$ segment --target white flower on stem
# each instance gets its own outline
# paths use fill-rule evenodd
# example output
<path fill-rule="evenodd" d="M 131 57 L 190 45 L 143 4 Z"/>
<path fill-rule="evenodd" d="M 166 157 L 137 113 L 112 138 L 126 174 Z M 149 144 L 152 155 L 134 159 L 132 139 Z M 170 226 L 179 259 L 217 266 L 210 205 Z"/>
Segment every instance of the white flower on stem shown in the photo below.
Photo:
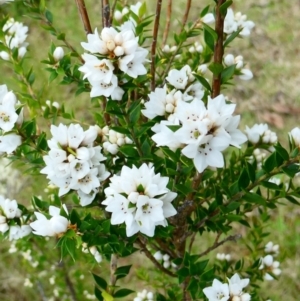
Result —
<path fill-rule="evenodd" d="M 17 226 L 12 226 L 10 227 L 9 236 L 9 241 L 16 240 L 20 239 L 30 234 L 32 231 L 31 227 L 28 225 L 24 225 L 20 226 L 16 225 Z"/>
<path fill-rule="evenodd" d="M 0 202 L 0 206 L 2 209 L 3 213 L 6 217 L 8 219 L 12 219 L 20 217 L 22 213 L 20 209 L 18 208 L 18 204 L 16 201 L 16 200 L 5 199 L 1 197 Z"/>
<path fill-rule="evenodd" d="M 208 13 L 202 17 L 201 20 L 203 23 L 210 24 L 214 24 L 215 22 L 215 18 L 213 14 L 212 13 Z"/>
<path fill-rule="evenodd" d="M 294 142 L 296 147 L 299 147 L 300 145 L 300 128 L 296 127 L 295 128 L 290 131 L 292 132 L 289 132 L 289 135 Z"/>
<path fill-rule="evenodd" d="M 30 226 L 33 230 L 33 234 L 43 236 L 57 236 L 61 235 L 67 231 L 68 229 L 69 224 L 69 220 L 65 217 L 60 215 L 60 208 L 54 206 L 50 206 L 49 209 L 49 213 L 51 217 L 49 220 L 46 217 L 46 216 L 38 212 L 34 213 L 37 219 L 37 220 L 31 223 L 30 222 Z M 64 211 L 68 214 L 67 208 L 64 204 L 63 207 Z"/>
<path fill-rule="evenodd" d="M 53 53 L 53 57 L 56 62 L 60 61 L 64 56 L 64 51 L 62 47 L 56 47 Z"/>
<path fill-rule="evenodd" d="M 238 30 L 238 24 L 235 20 L 235 17 L 232 9 L 228 7 L 227 12 L 224 22 L 224 33 L 228 34 L 232 34 L 234 32 Z"/>
<path fill-rule="evenodd" d="M 15 107 L 13 104 L 9 103 L 2 103 L 0 106 L 0 128 L 5 131 L 11 131 L 14 126 L 18 118 L 18 114 L 15 111 Z"/>
<path fill-rule="evenodd" d="M 227 54 L 224 58 L 224 62 L 226 66 L 230 66 L 235 64 L 235 60 L 234 55 L 230 54 Z"/>
<path fill-rule="evenodd" d="M 240 148 L 240 145 L 246 142 L 247 141 L 247 137 L 238 129 L 237 128 L 239 124 L 240 120 L 240 115 L 236 115 L 238 116 L 233 116 L 229 117 L 227 125 L 224 127 L 226 131 L 230 136 L 231 138 L 230 145 Z"/>
<path fill-rule="evenodd" d="M 262 142 L 268 144 L 273 144 L 277 142 L 277 137 L 276 133 L 269 130 L 267 124 L 256 124 L 251 128 L 250 129 L 247 125 L 245 131 L 249 141 L 254 144 L 256 144 L 261 141 Z"/>
<path fill-rule="evenodd" d="M 225 261 L 225 260 L 229 262 L 230 260 L 231 262 L 231 255 L 229 254 L 221 253 L 217 253 L 216 258 L 221 261 Z"/>
<path fill-rule="evenodd" d="M 52 139 L 47 142 L 50 148 L 48 155 L 43 158 L 47 166 L 40 171 L 47 175 L 48 179 L 59 188 L 59 196 L 69 192 L 72 189 L 78 191 L 82 205 L 87 205 L 91 203 L 93 198 L 98 190 L 100 183 L 106 179 L 109 174 L 102 163 L 106 158 L 102 155 L 100 146 L 93 147 L 93 144 L 98 134 L 98 129 L 95 127 L 90 127 L 88 130 L 84 131 L 81 126 L 72 124 L 68 127 L 62 124 L 58 126 L 51 125 Z"/>
<path fill-rule="evenodd" d="M 84 77 L 89 79 L 89 81 L 97 81 L 101 80 L 105 83 L 109 83 L 111 81 L 113 74 L 114 67 L 111 61 L 107 59 L 105 59 L 99 60 L 96 56 L 85 53 L 82 56 L 85 62 L 86 63 L 77 70 L 79 70 L 85 74 Z"/>
<path fill-rule="evenodd" d="M 183 90 L 185 89 L 189 79 L 186 69 L 184 67 L 180 70 L 178 70 L 174 69 L 170 70 L 166 79 L 173 87 L 177 89 Z"/>
<path fill-rule="evenodd" d="M 275 244 L 272 241 L 268 242 L 265 246 L 264 252 L 265 251 L 267 253 L 274 253 L 274 257 L 275 256 L 279 254 L 279 245 L 277 244 Z"/>
<path fill-rule="evenodd" d="M 112 96 L 110 97 L 114 100 L 121 100 L 124 93 L 124 91 L 119 87 L 118 86 L 118 80 L 117 76 L 113 75 L 112 74 L 111 80 L 107 83 L 102 80 L 95 80 L 90 79 L 90 84 L 91 82 L 92 88 L 90 94 L 91 97 L 103 96 L 107 97 Z"/>
<path fill-rule="evenodd" d="M 244 293 L 243 290 L 249 283 L 249 279 L 247 278 L 243 279 L 242 280 L 236 272 L 230 279 L 228 279 L 229 286 L 229 290 L 230 294 L 234 299 L 234 297 L 238 297 L 241 298 L 237 300 L 250 300 L 250 296 L 248 293 Z"/>
<path fill-rule="evenodd" d="M 168 182 L 168 178 L 154 173 L 154 168 L 143 164 L 140 168 L 123 166 L 120 175 L 115 175 L 110 178 L 111 183 L 105 190 L 106 200 L 101 203 L 107 206 L 105 210 L 112 213 L 111 224 L 121 224 L 125 222 L 127 236 L 131 236 L 139 231 L 149 236 L 153 236 L 156 225 L 166 225 L 166 218 L 177 213 L 175 209 L 171 210 L 171 201 L 178 195 L 169 191 L 166 186 Z M 166 208 L 163 207 L 166 202 Z"/>
<path fill-rule="evenodd" d="M 1 215 L 0 216 L 0 232 L 3 233 L 7 232 L 9 229 L 9 225 L 7 224 L 7 220 L 5 216 Z"/>
<path fill-rule="evenodd" d="M 18 48 L 18 54 L 19 58 L 23 57 L 26 52 L 26 48 L 29 44 L 25 41 L 27 37 L 28 27 L 23 25 L 22 23 L 16 21 L 12 18 L 7 21 L 3 27 L 3 32 L 5 32 L 5 41 L 7 46 L 11 49 Z"/>
<path fill-rule="evenodd" d="M 229 293 L 229 287 L 227 283 L 221 283 L 219 280 L 215 279 L 214 278 L 212 285 L 212 286 L 202 289 L 205 295 L 208 299 L 210 301 L 228 301 L 230 296 Z"/>
<path fill-rule="evenodd" d="M 202 100 L 202 99 L 204 95 L 204 90 L 202 85 L 198 82 L 191 85 L 184 91 L 183 96 L 183 100 L 186 101 L 190 101 L 196 98 L 200 100 Z"/>
<path fill-rule="evenodd" d="M 148 50 L 139 47 L 136 52 L 132 53 L 134 54 L 127 55 L 123 57 L 119 60 L 119 67 L 123 72 L 127 74 L 131 77 L 133 78 L 137 78 L 137 76 L 146 74 L 148 72 L 147 71 L 143 64 L 144 64 L 146 60 L 146 56 L 148 55 Z"/>
<path fill-rule="evenodd" d="M 153 254 L 153 257 L 158 261 L 162 260 L 163 259 L 163 255 L 162 255 L 161 251 L 157 251 L 157 252 Z"/>
<path fill-rule="evenodd" d="M 10 154 L 16 150 L 16 148 L 22 144 L 22 141 L 21 136 L 18 135 L 13 133 L 9 133 L 11 134 L 8 134 L 0 136 L 0 154 L 7 153 L 5 154 Z"/>
<path fill-rule="evenodd" d="M 162 120 L 159 124 L 155 124 L 151 129 L 155 134 L 151 137 L 158 147 L 161 146 L 168 146 L 171 150 L 175 151 L 177 149 L 182 147 L 182 143 L 179 141 L 177 136 L 176 136 L 174 131 L 169 128 L 169 126 L 179 125 L 179 122 L 163 121 Z"/>
<path fill-rule="evenodd" d="M 253 74 L 251 70 L 250 69 L 246 69 L 244 68 L 240 70 L 241 74 L 238 77 L 242 80 L 249 80 L 253 78 Z"/>
<path fill-rule="evenodd" d="M 272 255 L 266 255 L 265 257 L 261 259 L 261 264 L 259 268 L 260 270 L 264 270 L 265 274 L 264 275 L 264 279 L 268 281 L 270 281 L 274 280 L 274 277 L 268 273 L 271 273 L 276 276 L 279 276 L 281 273 L 281 269 L 279 268 L 280 264 L 278 261 L 274 261 L 274 259 Z"/>

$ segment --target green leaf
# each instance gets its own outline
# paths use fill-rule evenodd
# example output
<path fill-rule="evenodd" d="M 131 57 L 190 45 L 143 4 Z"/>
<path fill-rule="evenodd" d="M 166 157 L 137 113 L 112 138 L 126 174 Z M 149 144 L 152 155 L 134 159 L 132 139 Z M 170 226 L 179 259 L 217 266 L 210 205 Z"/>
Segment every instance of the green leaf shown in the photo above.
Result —
<path fill-rule="evenodd" d="M 112 296 L 107 292 L 103 290 L 102 293 L 102 295 L 105 301 L 113 301 L 114 300 L 113 296 Z"/>
<path fill-rule="evenodd" d="M 52 13 L 48 10 L 46 10 L 45 15 L 46 18 L 52 25 L 53 21 L 53 17 Z"/>
<path fill-rule="evenodd" d="M 196 78 L 203 86 L 204 87 L 209 91 L 210 91 L 211 93 L 212 89 L 210 85 L 207 80 L 203 77 L 197 74 L 193 74 Z"/>
<path fill-rule="evenodd" d="M 209 26 L 205 26 L 204 22 L 203 24 L 204 40 L 206 45 L 208 46 L 211 51 L 214 51 L 215 47 L 215 40 L 217 39 L 217 35 L 215 31 L 211 28 Z"/>
<path fill-rule="evenodd" d="M 98 286 L 104 290 L 108 289 L 107 288 L 107 283 L 104 279 L 99 276 L 95 274 L 92 274 L 94 279 Z"/>
<path fill-rule="evenodd" d="M 190 266 L 190 274 L 193 275 L 200 275 L 204 272 L 207 265 L 209 261 L 210 260 L 203 260 L 205 261 L 195 262 L 197 263 L 192 263 Z"/>
<path fill-rule="evenodd" d="M 234 65 L 232 65 L 228 67 L 223 70 L 221 74 L 221 80 L 222 84 L 224 84 L 230 80 L 233 76 L 235 71 L 235 67 L 237 66 Z"/>
<path fill-rule="evenodd" d="M 297 164 L 292 164 L 282 168 L 282 171 L 291 178 L 293 178 L 296 174 L 297 173 L 299 172 L 299 165 Z"/>
<path fill-rule="evenodd" d="M 274 145 L 274 147 L 276 150 L 276 152 L 280 154 L 280 155 L 283 159 L 283 160 L 287 161 L 285 160 L 289 160 L 289 155 L 287 151 L 278 143 L 277 145 Z"/>
<path fill-rule="evenodd" d="M 123 278 L 128 275 L 129 272 L 132 265 L 128 265 L 126 266 L 118 267 L 114 274 L 117 276 L 116 279 L 120 279 Z"/>
<path fill-rule="evenodd" d="M 115 298 L 121 298 L 129 295 L 130 294 L 134 293 L 135 291 L 128 289 L 121 289 L 117 291 L 116 291 L 113 296 Z"/>
<path fill-rule="evenodd" d="M 286 196 L 285 198 L 290 202 L 296 205 L 300 205 L 300 202 L 295 199 L 294 197 L 290 196 Z"/>
<path fill-rule="evenodd" d="M 231 0 L 227 0 L 227 1 L 223 3 L 220 7 L 220 13 L 224 16 L 226 16 L 228 7 L 232 5 L 233 1 Z"/>
<path fill-rule="evenodd" d="M 204 17 L 208 12 L 210 7 L 210 5 L 208 5 L 201 11 L 200 16 L 200 18 Z"/>
<path fill-rule="evenodd" d="M 237 31 L 233 33 L 228 37 L 227 38 L 225 42 L 224 43 L 224 48 L 228 46 L 239 34 L 242 29 L 242 28 Z"/>
<path fill-rule="evenodd" d="M 137 158 L 141 157 L 140 156 L 137 150 L 136 150 L 134 145 L 122 145 L 119 149 L 120 152 L 127 157 Z"/>
<path fill-rule="evenodd" d="M 221 73 L 223 69 L 223 65 L 219 63 L 213 63 L 215 62 L 211 63 L 208 67 L 209 70 L 216 76 L 217 76 Z"/>
<path fill-rule="evenodd" d="M 139 9 L 138 16 L 141 18 L 144 14 L 145 16 L 145 14 L 147 11 L 146 2 L 142 2 L 142 4 L 140 8 Z"/>
<path fill-rule="evenodd" d="M 277 168 L 276 152 L 273 152 L 265 161 L 263 165 L 263 167 L 267 172 L 271 172 L 276 166 Z"/>
<path fill-rule="evenodd" d="M 256 204 L 265 206 L 266 204 L 266 200 L 261 196 L 255 193 L 247 193 L 241 198 L 243 199 L 247 202 Z"/>
<path fill-rule="evenodd" d="M 272 190 L 281 190 L 281 188 L 277 185 L 274 183 L 267 181 L 262 181 L 261 184 L 262 186 Z"/>
<path fill-rule="evenodd" d="M 43 13 L 45 9 L 45 0 L 40 0 L 39 9 L 41 13 Z"/>
<path fill-rule="evenodd" d="M 94 293 L 96 297 L 99 301 L 103 301 L 103 297 L 101 292 L 95 285 L 94 292 Z"/>
<path fill-rule="evenodd" d="M 113 126 L 109 128 L 119 133 L 123 134 L 127 136 L 130 135 L 130 131 L 126 128 L 117 126 Z"/>
<path fill-rule="evenodd" d="M 141 106 L 140 104 L 138 105 L 130 112 L 129 117 L 130 123 L 134 125 L 136 124 L 140 117 L 141 111 Z"/>
<path fill-rule="evenodd" d="M 238 185 L 240 189 L 244 189 L 249 185 L 250 181 L 250 179 L 247 171 L 246 168 L 243 168 L 238 180 Z"/>

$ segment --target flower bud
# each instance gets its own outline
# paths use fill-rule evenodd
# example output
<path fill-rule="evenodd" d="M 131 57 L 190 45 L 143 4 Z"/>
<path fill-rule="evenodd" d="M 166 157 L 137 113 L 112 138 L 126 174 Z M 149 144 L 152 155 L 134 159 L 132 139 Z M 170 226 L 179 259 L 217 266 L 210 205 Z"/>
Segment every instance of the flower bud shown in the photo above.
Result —
<path fill-rule="evenodd" d="M 56 47 L 56 48 L 53 53 L 54 60 L 57 62 L 61 60 L 64 56 L 64 51 L 62 47 Z"/>
<path fill-rule="evenodd" d="M 224 62 L 226 66 L 230 66 L 235 64 L 235 60 L 233 55 L 231 54 L 227 54 L 224 59 Z"/>
<path fill-rule="evenodd" d="M 114 17 L 116 21 L 121 21 L 123 16 L 121 11 L 117 10 L 114 12 Z"/>
<path fill-rule="evenodd" d="M 5 51 L 1 51 L 0 54 L 0 58 L 4 60 L 9 61 L 10 59 L 10 58 L 9 54 Z"/>

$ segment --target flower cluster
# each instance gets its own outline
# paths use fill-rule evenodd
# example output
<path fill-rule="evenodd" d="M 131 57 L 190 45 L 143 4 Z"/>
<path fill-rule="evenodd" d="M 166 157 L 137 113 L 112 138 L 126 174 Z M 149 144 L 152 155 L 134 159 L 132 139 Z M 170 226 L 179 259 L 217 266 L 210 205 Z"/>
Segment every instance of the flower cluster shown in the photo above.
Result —
<path fill-rule="evenodd" d="M 58 126 L 51 125 L 52 139 L 47 142 L 50 149 L 49 154 L 43 157 L 46 167 L 41 170 L 41 173 L 46 174 L 51 183 L 55 185 L 59 188 L 59 197 L 69 192 L 71 189 L 77 191 L 80 201 L 81 206 L 89 205 L 93 200 L 98 190 L 101 181 L 105 180 L 109 175 L 105 168 L 104 164 L 100 163 L 106 159 L 102 154 L 100 146 L 93 146 L 94 142 L 97 137 L 98 133 L 97 127 L 91 126 L 88 130 L 84 131 L 80 125 L 76 124 L 70 124 L 68 128 L 66 125 L 61 124 Z"/>
<path fill-rule="evenodd" d="M 29 44 L 26 41 L 28 29 L 28 27 L 23 25 L 23 23 L 18 22 L 11 18 L 5 24 L 2 29 L 2 30 L 5 34 L 5 46 L 12 50 L 12 49 L 17 48 L 18 50 L 18 57 L 21 58 L 24 56 L 27 50 L 26 48 Z M 5 51 L 1 51 L 0 53 L 0 57 L 5 60 L 9 60 L 11 58 L 10 57 L 9 53 Z"/>
<path fill-rule="evenodd" d="M 253 21 L 247 20 L 247 16 L 242 14 L 241 12 L 237 12 L 236 15 L 230 7 L 229 9 L 228 7 L 226 16 L 224 22 L 224 33 L 228 34 L 232 34 L 232 33 L 237 31 L 240 30 L 239 35 L 243 37 L 247 37 L 251 34 L 251 30 L 253 29 L 255 25 Z"/>
<path fill-rule="evenodd" d="M 175 215 L 176 211 L 171 203 L 178 194 L 172 192 L 166 187 L 168 183 L 168 177 L 162 177 L 158 174 L 154 174 L 154 168 L 143 164 L 140 168 L 123 166 L 120 175 L 115 175 L 110 178 L 110 183 L 109 187 L 105 189 L 106 199 L 101 203 L 106 205 L 105 211 L 112 212 L 111 221 L 113 225 L 125 223 L 127 236 L 131 236 L 139 231 L 151 237 L 154 235 L 155 227 L 159 225 L 166 226 L 167 224 L 166 218 Z"/>
<path fill-rule="evenodd" d="M 21 137 L 12 131 L 16 125 L 23 123 L 23 114 L 22 109 L 18 115 L 16 111 L 20 103 L 17 99 L 15 94 L 11 90 L 9 93 L 6 85 L 0 85 L 0 128 L 1 132 L 0 141 L 0 154 L 6 153 L 9 154 L 16 150 L 16 149 L 22 142 Z"/>
<path fill-rule="evenodd" d="M 196 81 L 189 66 L 185 66 L 180 70 L 170 70 L 167 80 L 173 89 L 168 91 L 167 86 L 160 88 L 156 88 L 149 96 L 149 101 L 145 103 L 146 109 L 141 111 L 145 116 L 151 119 L 157 116 L 163 116 L 168 120 L 163 120 L 152 128 L 155 134 L 152 138 L 158 146 L 167 146 L 173 150 L 180 148 L 183 155 L 192 159 L 196 168 L 199 172 L 203 172 L 208 166 L 215 167 L 223 167 L 225 162 L 221 152 L 231 145 L 238 147 L 247 140 L 245 136 L 241 131 L 237 129 L 239 122 L 241 116 L 231 116 L 235 108 L 235 104 L 227 104 L 223 95 L 220 95 L 213 99 L 209 98 L 206 106 L 202 99 L 205 93 L 202 85 Z"/>
<path fill-rule="evenodd" d="M 170 255 L 166 254 L 162 254 L 161 251 L 158 251 L 154 253 L 153 256 L 157 261 L 161 261 L 164 263 L 162 263 L 164 267 L 165 268 L 169 268 L 171 265 L 174 269 L 175 267 L 176 269 L 177 265 L 170 261 Z"/>
<path fill-rule="evenodd" d="M 112 100 L 121 100 L 124 93 L 124 91 L 119 85 L 119 80 L 126 81 L 126 76 L 132 78 L 136 78 L 140 75 L 144 75 L 148 72 L 144 66 L 149 51 L 138 46 L 138 38 L 137 38 L 133 30 L 129 28 L 124 28 L 119 32 L 113 27 L 106 27 L 101 32 L 100 37 L 96 29 L 94 34 L 88 34 L 88 43 L 82 42 L 81 44 L 84 49 L 93 54 L 84 53 L 82 56 L 85 62 L 79 69 L 89 81 L 92 87 L 90 95 L 92 97 L 100 96 L 111 97 Z M 123 72 L 119 79 L 116 74 L 120 73 L 121 70 Z"/>
<path fill-rule="evenodd" d="M 13 220 L 17 219 L 21 222 L 23 222 L 22 216 L 22 212 L 18 207 L 18 203 L 14 200 L 6 199 L 2 196 L 0 196 L 0 232 L 2 233 L 6 233 L 9 229 L 9 240 L 16 240 L 24 237 L 30 234 L 31 230 L 30 226 L 29 226 L 25 224 L 19 225 L 15 224 Z"/>
<path fill-rule="evenodd" d="M 152 292 L 148 291 L 145 288 L 142 292 L 138 292 L 137 295 L 138 296 L 134 298 L 134 301 L 153 301 L 154 297 Z"/>
<path fill-rule="evenodd" d="M 261 264 L 259 268 L 261 270 L 264 272 L 264 279 L 268 281 L 270 281 L 274 280 L 274 278 L 271 274 L 278 276 L 281 274 L 280 263 L 279 261 L 275 261 L 273 258 L 279 254 L 279 245 L 275 244 L 271 241 L 266 244 L 265 249 L 264 248 L 265 253 L 271 253 L 262 258 L 261 259 Z"/>
<path fill-rule="evenodd" d="M 231 255 L 229 254 L 221 253 L 217 253 L 216 258 L 217 259 L 221 261 L 225 261 L 229 262 L 231 259 Z"/>
<path fill-rule="evenodd" d="M 250 129 L 247 125 L 245 131 L 245 132 L 248 138 L 249 142 L 253 143 L 251 144 L 256 144 L 261 143 L 273 145 L 277 142 L 277 136 L 275 132 L 273 132 L 269 129 L 267 124 L 256 124 L 251 128 Z"/>
<path fill-rule="evenodd" d="M 235 56 L 231 54 L 227 54 L 224 58 L 224 63 L 227 67 L 228 66 L 236 65 L 236 71 L 237 69 L 240 73 L 239 78 L 243 80 L 249 80 L 253 78 L 253 74 L 250 69 L 244 68 L 243 69 L 244 65 L 243 58 L 241 55 L 234 57 Z"/>
<path fill-rule="evenodd" d="M 223 283 L 216 279 L 213 280 L 212 286 L 202 289 L 205 295 L 209 301 L 226 301 L 230 300 L 235 301 L 247 301 L 251 300 L 251 295 L 242 291 L 249 283 L 249 278 L 241 279 L 238 274 L 234 274 L 229 280 L 228 278 L 228 283 Z"/>
<path fill-rule="evenodd" d="M 132 140 L 121 133 L 119 133 L 111 129 L 110 130 L 108 126 L 106 126 L 100 130 L 101 136 L 102 134 L 103 150 L 107 152 L 114 155 L 118 153 L 119 147 L 125 144 L 132 144 L 133 142 Z"/>
<path fill-rule="evenodd" d="M 43 236 L 58 236 L 64 233 L 68 230 L 69 226 L 69 220 L 65 217 L 60 214 L 61 209 L 57 207 L 53 206 L 49 206 L 49 215 L 52 217 L 48 220 L 46 216 L 38 212 L 34 212 L 35 215 L 37 219 L 36 221 L 30 223 L 30 225 L 33 230 L 33 234 Z M 63 208 L 66 214 L 68 214 L 67 208 L 63 204 Z"/>

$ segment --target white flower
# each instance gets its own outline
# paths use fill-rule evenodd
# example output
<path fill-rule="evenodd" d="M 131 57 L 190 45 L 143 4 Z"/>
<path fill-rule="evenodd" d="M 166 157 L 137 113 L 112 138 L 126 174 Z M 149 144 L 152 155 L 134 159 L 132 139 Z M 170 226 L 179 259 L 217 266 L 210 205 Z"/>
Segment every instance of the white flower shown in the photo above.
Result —
<path fill-rule="evenodd" d="M 278 255 L 279 253 L 279 245 L 277 244 L 275 244 L 272 241 L 268 242 L 265 246 L 264 252 L 265 251 L 267 253 L 274 253 L 274 255 Z"/>
<path fill-rule="evenodd" d="M 281 269 L 279 268 L 280 264 L 278 261 L 274 261 L 274 259 L 272 255 L 266 255 L 265 257 L 261 259 L 261 264 L 259 268 L 260 270 L 264 270 L 265 271 L 264 278 L 265 280 L 270 281 L 274 280 L 273 276 L 268 273 L 269 272 L 275 275 L 275 276 L 279 276 L 281 273 Z"/>
<path fill-rule="evenodd" d="M 64 51 L 62 47 L 56 47 L 53 53 L 53 57 L 56 62 L 60 61 L 64 56 Z"/>
<path fill-rule="evenodd" d="M 149 236 L 153 236 L 156 225 L 166 225 L 166 218 L 177 213 L 170 202 L 178 195 L 169 191 L 166 186 L 168 182 L 168 178 L 154 173 L 154 168 L 143 164 L 140 168 L 123 166 L 120 175 L 115 175 L 110 178 L 111 184 L 105 189 L 106 199 L 101 203 L 107 206 L 105 210 L 112 213 L 111 224 L 121 224 L 125 222 L 127 236 L 131 236 L 139 231 Z"/>
<path fill-rule="evenodd" d="M 169 83 L 177 89 L 181 89 L 181 90 L 185 89 L 189 79 L 188 75 L 184 66 L 181 70 L 178 70 L 174 69 L 170 70 L 166 79 Z"/>
<path fill-rule="evenodd" d="M 224 283 L 224 284 L 219 281 L 220 280 L 214 279 L 212 285 L 212 286 L 202 289 L 205 295 L 209 300 L 210 301 L 228 301 L 229 299 L 229 288 L 228 284 Z"/>
<path fill-rule="evenodd" d="M 118 81 L 117 76 L 113 75 L 112 76 L 109 82 L 107 83 L 102 80 L 98 80 L 90 79 L 90 84 L 91 82 L 92 88 L 90 94 L 91 97 L 104 96 L 109 97 L 110 95 L 113 100 L 121 100 L 124 93 L 124 91 L 119 87 L 118 86 Z"/>
<path fill-rule="evenodd" d="M 231 259 L 231 255 L 229 254 L 221 253 L 217 253 L 216 258 L 221 261 L 225 261 L 223 260 L 230 261 Z"/>
<path fill-rule="evenodd" d="M 249 141 L 254 144 L 255 144 L 261 141 L 264 143 L 269 144 L 273 144 L 277 142 L 277 137 L 276 133 L 269 130 L 267 124 L 256 124 L 251 128 L 250 129 L 247 125 L 245 131 Z"/>
<path fill-rule="evenodd" d="M 14 105 L 10 103 L 2 103 L 4 104 L 0 105 L 0 128 L 5 131 L 11 131 L 18 118 L 18 115 L 16 114 Z"/>
<path fill-rule="evenodd" d="M 251 70 L 243 68 L 240 72 L 241 72 L 241 76 L 240 74 L 239 77 L 241 80 L 249 80 L 253 78 L 253 72 L 252 74 Z"/>
<path fill-rule="evenodd" d="M 16 240 L 20 239 L 30 234 L 31 232 L 32 231 L 30 226 L 28 225 L 24 225 L 20 226 L 11 226 L 10 228 L 9 237 L 9 241 Z"/>
<path fill-rule="evenodd" d="M 293 129 L 292 130 L 289 134 L 289 135 L 293 140 L 295 144 L 296 147 L 299 147 L 300 145 L 300 128 L 297 127 Z"/>
<path fill-rule="evenodd" d="M 113 74 L 114 67 L 111 61 L 106 59 L 99 60 L 96 56 L 84 53 L 86 54 L 81 55 L 85 62 L 86 63 L 77 70 L 79 70 L 84 73 L 85 73 L 84 78 L 88 78 L 90 82 L 95 81 L 104 81 L 102 82 L 107 83 L 111 82 L 111 81 Z"/>
<path fill-rule="evenodd" d="M 233 55 L 231 54 L 227 54 L 224 58 L 224 62 L 226 66 L 230 66 L 235 64 L 235 60 Z"/>
<path fill-rule="evenodd" d="M 1 136 L 0 137 L 0 154 L 5 153 L 10 154 L 16 150 L 16 148 L 22 144 L 22 141 L 21 136 L 17 135 L 18 134 L 10 133 L 12 134 L 8 134 Z"/>
<path fill-rule="evenodd" d="M 202 100 L 202 99 L 204 95 L 204 91 L 203 86 L 199 83 L 198 82 L 191 85 L 184 91 L 183 96 L 183 100 L 186 101 L 190 101 L 196 98 L 200 100 Z"/>
<path fill-rule="evenodd" d="M 243 294 L 243 290 L 249 283 L 249 279 L 247 278 L 243 279 L 242 280 L 236 272 L 229 280 L 228 278 L 229 286 L 229 290 L 231 295 L 234 296 L 240 296 Z"/>
<path fill-rule="evenodd" d="M 238 30 L 238 24 L 235 20 L 234 14 L 232 9 L 228 7 L 227 12 L 224 22 L 224 33 L 229 34 L 230 34 Z"/>
<path fill-rule="evenodd" d="M 1 215 L 0 216 L 0 232 L 3 233 L 5 233 L 8 229 L 9 231 L 9 227 L 6 221 L 7 221 L 6 217 Z"/>
<path fill-rule="evenodd" d="M 49 209 L 49 213 L 51 217 L 49 220 L 42 214 L 38 212 L 34 213 L 37 219 L 37 220 L 29 224 L 33 230 L 34 235 L 48 236 L 57 236 L 62 234 L 66 232 L 68 228 L 69 224 L 69 223 L 68 219 L 63 216 L 60 215 L 60 208 L 54 206 L 50 206 Z M 66 213 L 68 213 L 66 206 L 64 205 L 63 207 Z"/>
<path fill-rule="evenodd" d="M 2 30 L 5 32 L 5 40 L 6 44 L 10 49 L 17 48 L 18 48 L 18 55 L 19 57 L 23 57 L 26 52 L 26 48 L 28 45 L 27 41 L 26 43 L 25 41 L 27 37 L 28 27 L 23 25 L 22 23 L 16 21 L 12 18 L 5 23 Z"/>
<path fill-rule="evenodd" d="M 1 207 L 3 212 L 7 219 L 13 219 L 16 217 L 20 217 L 22 213 L 20 209 L 18 207 L 16 200 L 13 200 L 1 198 L 0 201 L 0 207 Z"/>
<path fill-rule="evenodd" d="M 98 131 L 96 127 L 90 127 L 88 130 L 84 131 L 81 126 L 72 124 L 68 127 L 62 124 L 57 127 L 53 125 L 51 127 L 52 139 L 47 142 L 50 148 L 48 155 L 43 157 L 46 167 L 41 170 L 41 173 L 46 174 L 48 179 L 59 188 L 59 196 L 69 192 L 72 189 L 78 191 L 79 197 L 83 206 L 90 204 L 98 191 L 101 182 L 105 180 L 109 174 L 105 169 L 105 166 L 100 163 L 106 159 L 101 153 L 101 146 L 94 147 L 93 144 L 98 135 Z"/>
<path fill-rule="evenodd" d="M 203 23 L 210 24 L 214 24 L 215 20 L 215 18 L 213 14 L 212 13 L 207 13 L 203 18 L 202 16 L 201 20 Z"/>
<path fill-rule="evenodd" d="M 139 47 L 135 53 L 125 56 L 119 60 L 119 67 L 123 72 L 127 74 L 131 77 L 133 78 L 137 78 L 137 76 L 146 74 L 148 72 L 147 71 L 143 64 L 146 60 L 146 56 L 148 55 L 148 50 Z"/>

